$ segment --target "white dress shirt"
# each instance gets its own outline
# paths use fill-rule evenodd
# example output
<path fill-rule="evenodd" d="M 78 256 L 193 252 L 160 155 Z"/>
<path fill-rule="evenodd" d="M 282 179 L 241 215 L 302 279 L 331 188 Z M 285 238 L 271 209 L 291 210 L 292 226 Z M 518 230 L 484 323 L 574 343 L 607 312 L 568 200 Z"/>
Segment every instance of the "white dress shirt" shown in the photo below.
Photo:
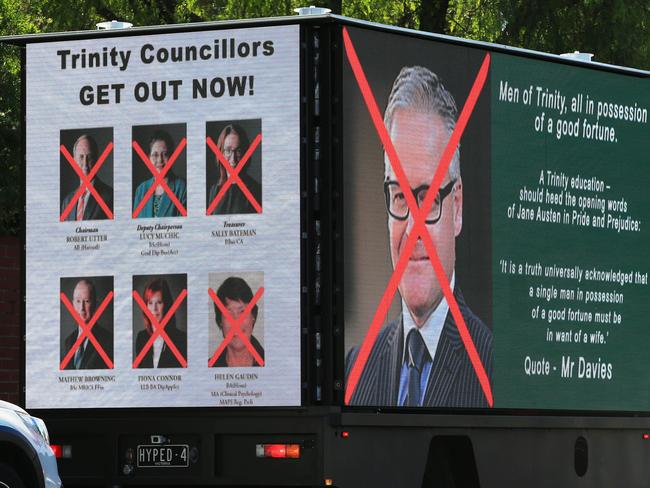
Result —
<path fill-rule="evenodd" d="M 435 355 L 440 336 L 449 308 L 447 301 L 443 296 L 440 302 L 420 329 L 420 332 L 423 338 L 430 356 L 433 359 Z M 403 299 L 402 302 L 402 314 L 403 336 L 403 362 L 406 351 L 406 341 L 408 334 L 412 328 L 417 327 Z M 455 284 L 455 271 L 451 279 L 450 286 L 453 291 Z"/>
<path fill-rule="evenodd" d="M 164 344 L 164 340 L 163 337 L 159 336 L 154 340 L 153 347 L 153 367 L 158 367 L 158 365 L 163 348 Z"/>

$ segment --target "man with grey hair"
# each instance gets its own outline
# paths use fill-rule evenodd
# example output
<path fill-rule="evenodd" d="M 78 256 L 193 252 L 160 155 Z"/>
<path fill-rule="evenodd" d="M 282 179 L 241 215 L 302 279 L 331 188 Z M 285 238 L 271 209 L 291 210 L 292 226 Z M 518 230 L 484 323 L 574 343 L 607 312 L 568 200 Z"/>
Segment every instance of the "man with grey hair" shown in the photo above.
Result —
<path fill-rule="evenodd" d="M 95 287 L 93 282 L 86 278 L 82 278 L 77 281 L 72 294 L 72 305 L 79 318 L 87 325 L 95 314 L 97 303 Z M 66 365 L 64 369 L 105 369 L 109 367 L 105 362 L 96 348 L 86 335 L 71 359 Z M 111 361 L 113 357 L 113 346 L 111 336 L 97 322 L 90 331 Z M 83 335 L 83 329 L 77 324 L 73 331 L 66 337 L 61 349 L 61 361 L 75 344 L 79 336 Z"/>
<path fill-rule="evenodd" d="M 421 237 L 412 251 L 398 287 L 402 304 L 401 316 L 382 329 L 377 338 L 350 402 L 354 405 L 452 407 L 484 407 L 488 405 L 482 389 Z M 384 122 L 418 205 L 422 205 L 456 123 L 457 115 L 456 103 L 437 75 L 423 66 L 403 67 L 393 84 L 384 116 Z M 434 202 L 425 220 L 425 225 L 439 256 L 446 279 L 454 293 L 454 297 L 489 379 L 492 369 L 492 333 L 467 306 L 456 282 L 455 269 L 455 240 L 462 230 L 463 187 L 460 172 L 460 153 L 457 148 Z M 384 155 L 385 171 L 384 190 L 387 210 L 391 260 L 394 269 L 414 228 L 414 219 L 388 156 Z M 348 375 L 359 352 L 354 348 L 348 355 L 346 368 Z"/>
<path fill-rule="evenodd" d="M 88 188 L 85 188 L 85 190 L 77 200 L 72 210 L 66 217 L 65 221 L 100 220 L 107 219 L 108 217 Z M 82 173 L 87 176 L 90 172 L 97 161 L 98 153 L 98 147 L 94 138 L 89 134 L 82 134 L 74 142 L 72 154 L 75 162 L 79 167 Z M 113 188 L 105 183 L 96 175 L 92 181 L 92 185 L 109 209 L 113 211 Z M 61 203 L 61 213 L 65 210 L 77 192 L 77 187 L 72 192 L 68 193 Z M 80 179 L 80 185 L 84 182 Z"/>

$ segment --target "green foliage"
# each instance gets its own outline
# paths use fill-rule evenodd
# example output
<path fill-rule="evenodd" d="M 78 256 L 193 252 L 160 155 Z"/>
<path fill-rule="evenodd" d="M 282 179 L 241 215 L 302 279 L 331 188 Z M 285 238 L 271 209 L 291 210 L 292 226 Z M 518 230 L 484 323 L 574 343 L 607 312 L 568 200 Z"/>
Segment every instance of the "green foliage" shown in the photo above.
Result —
<path fill-rule="evenodd" d="M 412 0 L 376 0 L 372 1 L 364 0 L 351 0 L 343 4 L 343 14 L 350 17 L 381 23 L 410 28 L 418 28 L 417 15 L 419 2 Z"/>
<path fill-rule="evenodd" d="M 448 14 L 450 33 L 457 36 L 558 54 L 577 50 L 594 53 L 596 61 L 645 69 L 650 68 L 650 42 L 646 33 L 646 28 L 650 22 L 650 4 L 643 0 L 456 0 L 451 2 Z"/>
<path fill-rule="evenodd" d="M 507 22 L 504 14 L 500 8 L 500 0 L 457 0 L 452 2 L 448 13 L 449 33 L 454 36 L 490 42 L 496 42 Z"/>
<path fill-rule="evenodd" d="M 18 50 L 6 45 L 0 45 L 0 235 L 9 234 L 16 234 L 19 225 L 20 207 L 20 170 L 21 146 L 19 122 L 20 118 L 20 56 Z M 37 27 L 24 10 L 24 4 L 18 0 L 0 0 L 0 33 L 21 32 L 37 32 Z"/>
<path fill-rule="evenodd" d="M 0 0 L 0 35 L 94 29 L 97 22 L 114 19 L 128 21 L 138 26 L 288 15 L 292 15 L 294 8 L 311 4 L 328 7 L 335 13 L 366 20 L 409 28 L 434 31 L 461 37 L 554 53 L 570 52 L 576 50 L 595 53 L 597 61 L 649 69 L 650 65 L 650 40 L 645 33 L 650 22 L 650 3 L 644 0 L 363 0 L 305 2 L 298 0 L 97 0 Z M 19 228 L 20 198 L 20 65 L 18 48 L 0 45 L 0 234 L 16 234 Z"/>

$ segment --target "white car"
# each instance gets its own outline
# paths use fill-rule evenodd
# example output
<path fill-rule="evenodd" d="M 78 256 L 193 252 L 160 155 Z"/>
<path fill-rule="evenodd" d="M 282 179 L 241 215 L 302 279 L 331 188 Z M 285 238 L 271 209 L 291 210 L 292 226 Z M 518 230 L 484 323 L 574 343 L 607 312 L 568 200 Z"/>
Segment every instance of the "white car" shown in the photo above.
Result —
<path fill-rule="evenodd" d="M 23 409 L 13 404 L 0 400 L 0 488 L 58 488 L 62 486 L 58 473 L 56 457 L 50 447 L 48 431 L 43 421 L 30 415 Z"/>

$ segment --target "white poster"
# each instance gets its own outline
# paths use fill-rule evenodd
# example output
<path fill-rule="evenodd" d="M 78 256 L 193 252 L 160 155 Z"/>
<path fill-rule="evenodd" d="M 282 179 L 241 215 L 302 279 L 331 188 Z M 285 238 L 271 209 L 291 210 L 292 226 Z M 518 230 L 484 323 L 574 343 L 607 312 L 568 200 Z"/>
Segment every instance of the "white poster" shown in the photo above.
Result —
<path fill-rule="evenodd" d="M 247 406 L 300 406 L 300 186 L 299 26 L 271 27 L 32 44 L 27 47 L 26 232 L 26 404 L 28 408 Z"/>

